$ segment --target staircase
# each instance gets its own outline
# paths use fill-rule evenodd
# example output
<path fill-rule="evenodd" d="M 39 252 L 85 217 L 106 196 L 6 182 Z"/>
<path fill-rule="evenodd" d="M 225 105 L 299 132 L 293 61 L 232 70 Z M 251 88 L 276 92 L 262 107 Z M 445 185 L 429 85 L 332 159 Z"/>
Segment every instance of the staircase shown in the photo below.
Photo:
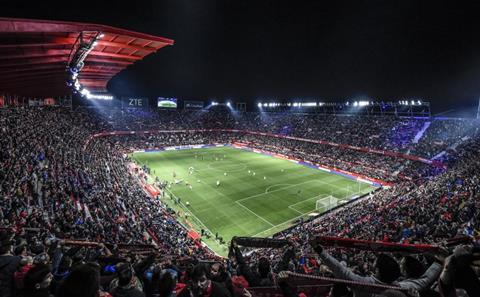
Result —
<path fill-rule="evenodd" d="M 429 127 L 431 124 L 432 123 L 428 121 L 426 122 L 425 122 L 422 128 L 418 131 L 413 140 L 413 143 L 417 144 L 422 137 L 425 132 Z"/>

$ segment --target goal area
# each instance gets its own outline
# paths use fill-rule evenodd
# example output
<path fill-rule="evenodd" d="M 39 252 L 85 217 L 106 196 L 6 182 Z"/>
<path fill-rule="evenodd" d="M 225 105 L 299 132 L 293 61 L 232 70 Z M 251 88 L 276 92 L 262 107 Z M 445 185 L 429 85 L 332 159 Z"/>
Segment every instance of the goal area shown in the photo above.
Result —
<path fill-rule="evenodd" d="M 316 205 L 315 207 L 316 211 L 323 212 L 327 211 L 337 206 L 338 204 L 339 199 L 338 199 L 335 197 L 330 195 L 319 199 L 316 201 Z"/>

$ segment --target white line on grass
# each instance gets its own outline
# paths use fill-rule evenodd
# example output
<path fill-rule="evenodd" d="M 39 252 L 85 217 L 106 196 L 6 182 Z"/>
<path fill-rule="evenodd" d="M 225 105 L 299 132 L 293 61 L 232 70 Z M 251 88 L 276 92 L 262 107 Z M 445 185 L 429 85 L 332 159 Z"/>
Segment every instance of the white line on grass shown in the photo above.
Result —
<path fill-rule="evenodd" d="M 305 215 L 305 213 L 303 213 L 297 210 L 294 206 L 316 198 L 322 196 L 328 196 L 328 194 L 319 194 L 321 195 L 317 195 L 307 199 L 301 201 L 290 205 L 287 207 L 290 209 L 297 212 L 298 213 L 302 213 L 300 214 Z"/>
<path fill-rule="evenodd" d="M 285 221 L 279 224 L 275 225 L 270 228 L 260 232 L 254 235 L 252 235 L 252 237 L 256 237 L 271 230 L 276 228 L 280 226 L 288 223 L 302 217 L 307 215 L 315 211 L 315 210 L 308 212 L 298 216 Z"/>
<path fill-rule="evenodd" d="M 298 213 L 301 215 L 304 215 L 304 213 L 303 213 L 300 211 L 299 211 L 296 209 L 289 206 L 288 207 L 289 209 Z"/>
<path fill-rule="evenodd" d="M 208 227 L 192 212 L 194 211 L 192 211 L 180 201 L 180 203 L 184 209 L 188 211 L 202 226 L 208 231 L 209 231 L 210 234 L 214 234 L 214 233 L 210 231 Z M 173 192 L 166 188 L 164 189 L 167 191 L 176 198 L 178 199 L 178 198 Z"/>
<path fill-rule="evenodd" d="M 274 226 L 276 226 L 270 222 L 254 212 L 247 207 L 240 203 L 241 202 L 235 201 L 235 203 L 244 208 L 248 211 L 252 213 L 254 215 L 268 224 L 273 227 Z"/>
<path fill-rule="evenodd" d="M 284 186 L 284 185 L 288 186 L 292 186 L 292 184 L 285 183 L 281 183 L 279 184 L 275 184 L 270 186 L 266 188 L 265 193 L 265 194 L 268 193 L 271 188 L 278 186 Z"/>
<path fill-rule="evenodd" d="M 283 190 L 294 187 L 300 185 L 310 183 L 316 181 L 314 180 L 308 180 L 310 181 L 301 182 L 303 183 L 293 184 L 293 185 L 278 189 L 279 190 L 274 190 L 267 193 L 261 193 L 237 200 L 237 202 L 239 202 L 260 196 Z"/>
<path fill-rule="evenodd" d="M 350 198 L 357 195 L 362 193 L 362 190 L 358 191 L 351 191 L 353 195 L 349 195 L 350 190 L 348 189 L 350 188 L 341 187 L 331 183 L 325 182 L 321 180 L 317 180 L 318 182 L 328 186 L 333 187 L 338 189 L 346 194 L 345 197 L 341 197 L 340 201 L 341 200 L 346 200 L 347 197 Z"/>
<path fill-rule="evenodd" d="M 241 206 L 268 224 L 272 226 L 274 226 L 274 224 L 273 224 L 259 215 L 254 212 L 247 207 L 237 201 L 235 201 L 235 203 Z M 204 184 L 210 187 L 219 194 L 228 199 L 228 197 L 224 194 L 213 187 L 202 181 Z"/>

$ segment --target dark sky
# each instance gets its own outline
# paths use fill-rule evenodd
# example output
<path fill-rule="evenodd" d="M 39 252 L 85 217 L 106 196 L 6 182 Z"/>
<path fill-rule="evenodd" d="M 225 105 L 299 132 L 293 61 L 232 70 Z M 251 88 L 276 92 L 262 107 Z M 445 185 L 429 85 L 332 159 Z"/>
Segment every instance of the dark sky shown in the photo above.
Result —
<path fill-rule="evenodd" d="M 161 50 L 123 71 L 110 82 L 109 89 L 117 95 L 171 96 L 186 99 L 210 99 L 254 102 L 259 98 L 313 98 L 322 100 L 347 99 L 361 95 L 380 100 L 399 99 L 405 97 L 418 97 L 431 101 L 435 112 L 476 106 L 480 95 L 480 5 L 478 1 L 467 2 L 461 1 L 442 2 L 374 0 L 362 1 L 304 1 L 254 0 L 250 1 L 176 0 L 136 1 L 103 3 L 99 0 L 90 5 L 83 1 L 64 1 L 62 6 L 50 4 L 46 1 L 24 4 L 2 4 L 0 15 L 6 17 L 21 17 L 101 23 L 175 39 L 175 45 Z"/>

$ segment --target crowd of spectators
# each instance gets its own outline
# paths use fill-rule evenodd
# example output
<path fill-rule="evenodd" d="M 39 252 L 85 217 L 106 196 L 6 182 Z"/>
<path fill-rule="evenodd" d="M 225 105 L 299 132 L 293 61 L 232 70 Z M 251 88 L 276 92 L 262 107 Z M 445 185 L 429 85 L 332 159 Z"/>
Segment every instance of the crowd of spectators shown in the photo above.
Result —
<path fill-rule="evenodd" d="M 480 140 L 474 121 L 455 122 L 434 120 L 417 146 L 408 139 L 415 137 L 427 120 L 401 119 L 389 117 L 332 116 L 226 112 L 221 110 L 195 111 L 97 110 L 56 108 L 0 109 L 0 279 L 0 296 L 176 296 L 249 296 L 256 293 L 251 287 L 278 285 L 287 297 L 299 294 L 282 272 L 286 270 L 368 283 L 393 285 L 431 295 L 456 296 L 457 288 L 472 297 L 479 292 L 478 279 L 471 267 L 475 260 L 476 246 L 471 244 L 435 257 L 412 255 L 394 258 L 385 254 L 326 249 L 313 240 L 316 234 L 389 242 L 436 244 L 456 236 L 478 236 L 479 226 Z M 242 250 L 233 240 L 230 258 L 219 258 L 199 242 L 188 237 L 188 230 L 177 222 L 173 211 L 143 190 L 135 174 L 128 170 L 128 158 L 123 152 L 136 148 L 155 148 L 172 145 L 222 143 L 241 142 L 253 147 L 281 152 L 287 155 L 393 182 L 392 186 L 279 234 L 276 238 L 287 239 L 290 244 L 284 249 Z M 419 154 L 433 155 L 430 143 L 443 139 L 446 144 L 438 148 L 446 151 L 442 159 L 449 169 L 440 169 L 423 163 L 306 142 L 245 133 L 193 132 L 164 133 L 145 135 L 98 137 L 87 142 L 89 136 L 99 132 L 121 130 L 178 130 L 182 129 L 237 129 L 317 139 L 366 147 L 402 151 L 410 150 Z M 332 296 L 372 296 L 368 292 L 344 286 L 332 286 Z M 443 134 L 442 127 L 455 127 Z"/>
<path fill-rule="evenodd" d="M 476 120 L 462 119 L 442 119 L 440 120 L 432 121 L 426 132 L 417 144 L 412 148 L 411 153 L 420 155 L 429 158 L 433 158 L 439 153 L 446 150 L 451 147 L 456 145 L 467 139 L 470 135 L 475 133 L 478 128 L 478 123 Z"/>
<path fill-rule="evenodd" d="M 112 130 L 161 130 L 184 129 L 236 129 L 292 136 L 369 148 L 413 154 L 421 157 L 430 158 L 456 144 L 469 135 L 478 127 L 478 121 L 473 119 L 423 118 L 384 116 L 315 114 L 307 113 L 277 112 L 234 112 L 221 106 L 217 106 L 206 110 L 159 110 L 155 111 L 139 109 L 114 109 L 100 110 L 103 119 L 107 119 Z M 420 137 L 418 143 L 414 140 L 418 133 Z M 427 129 L 423 129 L 427 124 Z"/>

